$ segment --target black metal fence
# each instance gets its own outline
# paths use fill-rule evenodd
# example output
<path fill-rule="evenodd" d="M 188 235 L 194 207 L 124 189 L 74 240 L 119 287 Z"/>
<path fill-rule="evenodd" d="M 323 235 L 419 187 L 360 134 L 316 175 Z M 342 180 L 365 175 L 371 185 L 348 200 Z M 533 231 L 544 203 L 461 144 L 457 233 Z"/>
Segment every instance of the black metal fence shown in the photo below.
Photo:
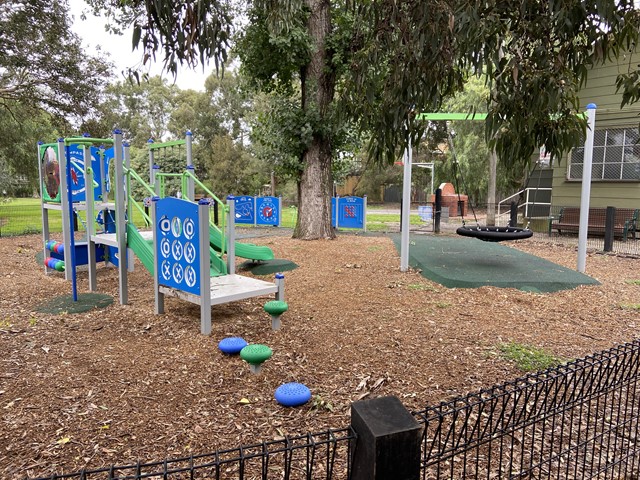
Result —
<path fill-rule="evenodd" d="M 214 480 L 223 479 L 292 479 L 327 479 L 350 478 L 349 449 L 355 435 L 351 428 L 286 437 L 280 440 L 275 440 L 197 455 L 155 462 L 110 467 L 42 477 L 38 480 L 122 480 L 161 479 L 165 480 L 200 479 Z"/>
<path fill-rule="evenodd" d="M 409 414 L 423 430 L 414 441 L 421 444 L 415 457 L 415 479 L 523 479 L 617 479 L 637 480 L 640 469 L 640 340 L 559 366 Z M 168 479 L 347 479 L 362 480 L 394 479 L 393 474 L 385 476 L 359 476 L 363 462 L 381 461 L 370 456 L 386 454 L 364 443 L 371 432 L 363 432 L 360 420 L 346 428 L 296 436 L 200 455 L 149 463 L 91 470 L 40 478 L 81 480 Z M 402 462 L 397 471 L 408 471 L 403 453 L 413 448 L 403 445 L 409 437 L 393 429 L 388 439 L 381 443 L 396 453 L 386 456 L 385 462 Z M 394 419 L 377 419 L 376 432 L 394 423 Z M 382 418 L 388 413 L 383 410 L 374 416 Z M 387 472 L 395 470 L 387 465 Z"/>
<path fill-rule="evenodd" d="M 640 343 L 636 341 L 571 363 L 431 407 L 415 414 L 425 426 L 422 445 L 422 479 L 508 478 L 583 479 L 597 478 L 636 479 L 640 466 L 639 387 Z"/>

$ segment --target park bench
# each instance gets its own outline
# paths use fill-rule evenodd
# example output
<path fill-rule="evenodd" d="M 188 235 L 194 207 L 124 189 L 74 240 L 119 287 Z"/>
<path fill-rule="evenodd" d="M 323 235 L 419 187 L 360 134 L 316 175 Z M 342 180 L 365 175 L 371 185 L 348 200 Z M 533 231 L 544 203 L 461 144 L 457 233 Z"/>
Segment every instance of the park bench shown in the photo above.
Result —
<path fill-rule="evenodd" d="M 560 234 L 565 233 L 578 233 L 579 229 L 580 215 L 580 207 L 562 207 L 558 216 L 549 217 L 548 232 L 550 236 L 554 229 Z M 616 208 L 615 211 L 613 231 L 615 237 L 621 237 L 625 242 L 629 235 L 633 235 L 634 240 L 636 237 L 636 227 L 639 211 L 638 209 L 622 208 Z M 593 207 L 589 209 L 588 222 L 588 235 L 604 235 L 606 230 L 605 226 L 606 220 L 606 208 L 600 207 Z"/>

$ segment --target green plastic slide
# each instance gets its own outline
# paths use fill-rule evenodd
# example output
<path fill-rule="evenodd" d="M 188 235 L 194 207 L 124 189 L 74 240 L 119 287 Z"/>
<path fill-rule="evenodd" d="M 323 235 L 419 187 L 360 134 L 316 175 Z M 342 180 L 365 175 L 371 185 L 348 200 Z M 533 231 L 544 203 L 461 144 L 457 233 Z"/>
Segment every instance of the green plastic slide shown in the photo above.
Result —
<path fill-rule="evenodd" d="M 275 259 L 273 252 L 269 247 L 263 246 L 259 246 L 254 244 L 235 242 L 235 252 L 236 256 L 252 260 L 266 261 Z M 209 234 L 211 247 L 220 252 L 222 241 L 222 235 L 220 231 L 214 227 L 210 225 L 209 230 Z"/>
<path fill-rule="evenodd" d="M 127 240 L 128 246 L 141 261 L 145 268 L 153 275 L 154 262 L 153 241 L 145 239 L 134 225 L 128 223 L 127 228 Z M 219 276 L 227 274 L 227 266 L 223 259 L 221 259 L 213 248 L 210 248 L 210 276 Z"/>
<path fill-rule="evenodd" d="M 129 222 L 127 225 L 127 245 L 141 261 L 145 268 L 153 275 L 154 267 L 153 242 L 145 239 L 140 233 L 136 227 Z"/>

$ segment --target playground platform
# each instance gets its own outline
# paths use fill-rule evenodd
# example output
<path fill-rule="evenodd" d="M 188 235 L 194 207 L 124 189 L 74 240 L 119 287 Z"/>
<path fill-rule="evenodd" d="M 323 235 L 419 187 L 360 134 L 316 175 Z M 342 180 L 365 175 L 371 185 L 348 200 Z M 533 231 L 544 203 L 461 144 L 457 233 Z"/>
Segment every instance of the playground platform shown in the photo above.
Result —
<path fill-rule="evenodd" d="M 232 302 L 253 297 L 272 294 L 276 294 L 279 289 L 278 285 L 271 282 L 235 274 L 229 274 L 223 276 L 211 277 L 210 284 L 210 304 L 215 305 Z M 167 295 L 177 297 L 194 303 L 198 303 L 198 297 L 190 293 L 166 286 L 160 286 L 160 292 Z"/>
<path fill-rule="evenodd" d="M 450 288 L 475 288 L 483 286 L 492 286 L 504 288 L 515 288 L 523 291 L 540 292 L 553 292 L 575 288 L 581 285 L 599 285 L 598 281 L 586 275 L 499 243 L 485 242 L 475 239 L 450 236 L 422 235 L 411 235 L 410 242 L 409 265 L 413 268 L 420 269 L 422 276 Z M 396 247 L 400 252 L 400 234 L 393 234 L 392 238 Z"/>

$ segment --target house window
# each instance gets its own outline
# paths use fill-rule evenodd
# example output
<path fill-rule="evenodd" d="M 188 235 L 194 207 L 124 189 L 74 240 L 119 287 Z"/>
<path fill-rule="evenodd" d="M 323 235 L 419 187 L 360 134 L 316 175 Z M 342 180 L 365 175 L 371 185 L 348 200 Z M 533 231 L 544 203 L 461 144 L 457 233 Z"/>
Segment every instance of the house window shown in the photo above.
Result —
<path fill-rule="evenodd" d="M 637 128 L 621 128 L 617 129 L 597 130 L 594 136 L 594 141 L 592 163 L 592 180 L 606 181 L 611 180 L 623 180 L 640 181 L 640 135 Z M 572 149 L 567 175 L 568 180 L 582 180 L 584 155 L 584 147 Z"/>

